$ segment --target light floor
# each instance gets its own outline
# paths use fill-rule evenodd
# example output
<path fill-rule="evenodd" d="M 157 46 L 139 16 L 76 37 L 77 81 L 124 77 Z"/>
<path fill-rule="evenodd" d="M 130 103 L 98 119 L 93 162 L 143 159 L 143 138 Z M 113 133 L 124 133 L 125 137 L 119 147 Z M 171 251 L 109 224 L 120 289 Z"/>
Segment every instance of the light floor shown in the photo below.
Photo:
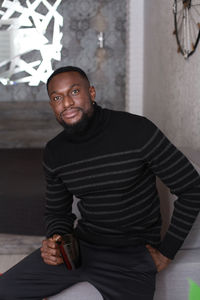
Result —
<path fill-rule="evenodd" d="M 0 234 L 0 273 L 3 273 L 13 266 L 21 260 L 30 253 L 41 246 L 42 241 L 45 237 L 37 236 L 28 236 L 18 235 L 4 234 Z"/>
<path fill-rule="evenodd" d="M 0 255 L 0 273 L 3 273 L 9 269 L 25 257 L 27 255 L 7 255 L 4 254 Z"/>

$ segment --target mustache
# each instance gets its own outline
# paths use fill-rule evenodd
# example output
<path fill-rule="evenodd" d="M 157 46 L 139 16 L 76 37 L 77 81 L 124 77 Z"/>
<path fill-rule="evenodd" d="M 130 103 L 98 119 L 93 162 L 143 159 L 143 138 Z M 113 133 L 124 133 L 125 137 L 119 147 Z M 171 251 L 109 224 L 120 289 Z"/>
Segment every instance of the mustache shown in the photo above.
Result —
<path fill-rule="evenodd" d="M 71 108 L 67 108 L 62 111 L 59 116 L 61 118 L 62 118 L 62 114 L 67 111 L 74 110 L 78 110 L 83 112 L 83 109 L 81 107 L 77 107 L 73 108 L 75 107 L 69 107 Z"/>

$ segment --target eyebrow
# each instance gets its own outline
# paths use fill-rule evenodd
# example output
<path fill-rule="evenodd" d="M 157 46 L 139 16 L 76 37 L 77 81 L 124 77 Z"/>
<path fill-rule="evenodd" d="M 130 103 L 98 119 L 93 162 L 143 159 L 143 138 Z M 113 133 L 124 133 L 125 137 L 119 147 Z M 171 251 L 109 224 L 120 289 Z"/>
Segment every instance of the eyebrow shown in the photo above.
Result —
<path fill-rule="evenodd" d="M 74 87 L 75 86 L 80 86 L 80 84 L 78 83 L 74 83 L 76 84 L 72 84 L 69 88 L 70 89 Z M 49 94 L 49 98 L 52 94 L 56 93 L 60 93 L 59 92 L 55 90 L 53 91 Z"/>

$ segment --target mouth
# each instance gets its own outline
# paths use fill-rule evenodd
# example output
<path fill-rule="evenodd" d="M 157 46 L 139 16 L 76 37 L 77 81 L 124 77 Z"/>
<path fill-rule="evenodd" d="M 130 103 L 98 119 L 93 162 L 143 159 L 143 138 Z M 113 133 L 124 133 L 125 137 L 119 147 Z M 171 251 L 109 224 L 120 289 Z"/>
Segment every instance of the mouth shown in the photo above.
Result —
<path fill-rule="evenodd" d="M 67 109 L 63 111 L 60 115 L 61 118 L 64 119 L 72 119 L 76 117 L 80 112 L 80 109 L 78 108 L 69 108 L 71 109 Z"/>
<path fill-rule="evenodd" d="M 69 108 L 60 113 L 60 120 L 61 120 L 67 124 L 71 124 L 70 125 L 77 123 L 81 119 L 82 115 L 82 109 L 78 107 L 74 108 Z"/>

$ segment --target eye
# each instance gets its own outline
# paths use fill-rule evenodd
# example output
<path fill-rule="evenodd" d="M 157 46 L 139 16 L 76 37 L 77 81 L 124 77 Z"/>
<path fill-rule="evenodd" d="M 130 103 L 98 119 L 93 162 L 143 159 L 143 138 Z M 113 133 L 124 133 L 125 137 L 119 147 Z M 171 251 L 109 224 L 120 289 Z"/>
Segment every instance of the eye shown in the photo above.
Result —
<path fill-rule="evenodd" d="M 73 90 L 72 91 L 72 95 L 74 95 L 75 97 L 75 95 L 79 94 L 80 90 L 79 89 L 75 89 Z"/>
<path fill-rule="evenodd" d="M 56 102 L 58 101 L 61 101 L 62 100 L 62 96 L 56 96 L 51 99 Z"/>

